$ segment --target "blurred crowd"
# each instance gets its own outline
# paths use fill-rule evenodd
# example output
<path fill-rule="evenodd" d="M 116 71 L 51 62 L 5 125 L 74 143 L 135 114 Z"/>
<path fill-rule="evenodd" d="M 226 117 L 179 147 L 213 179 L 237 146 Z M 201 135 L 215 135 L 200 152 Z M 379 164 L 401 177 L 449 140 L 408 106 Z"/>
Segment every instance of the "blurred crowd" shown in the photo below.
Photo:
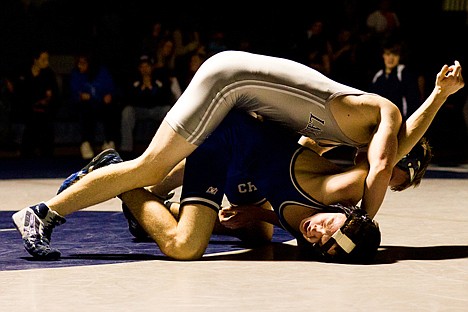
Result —
<path fill-rule="evenodd" d="M 102 149 L 114 147 L 127 157 L 136 157 L 137 128 L 142 124 L 154 131 L 187 86 L 200 65 L 209 57 L 221 51 L 233 49 L 289 58 L 310 66 L 338 82 L 387 97 L 400 107 L 404 120 L 422 103 L 432 88 L 435 75 L 444 64 L 452 64 L 455 59 L 466 67 L 467 7 L 449 6 L 457 1 L 406 2 L 397 0 L 345 0 L 315 1 L 297 6 L 255 9 L 239 4 L 230 9 L 207 8 L 200 4 L 163 5 L 156 1 L 62 1 L 7 0 L 2 2 L 0 47 L 0 149 L 22 157 L 55 157 L 57 145 L 67 141 L 59 137 L 68 135 L 55 125 L 57 121 L 73 124 L 79 133 L 75 143 L 79 148 L 81 157 L 89 159 Z M 467 160 L 468 141 L 466 92 L 462 90 L 448 101 L 429 130 L 428 136 L 435 153 L 434 161 L 443 164 L 464 164 Z"/>

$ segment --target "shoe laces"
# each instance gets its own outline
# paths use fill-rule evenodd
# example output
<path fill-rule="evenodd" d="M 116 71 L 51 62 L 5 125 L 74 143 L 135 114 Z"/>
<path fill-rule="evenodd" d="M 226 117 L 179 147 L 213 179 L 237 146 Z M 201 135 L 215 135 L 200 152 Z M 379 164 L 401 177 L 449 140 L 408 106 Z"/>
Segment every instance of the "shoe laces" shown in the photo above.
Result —
<path fill-rule="evenodd" d="M 48 243 L 50 242 L 50 239 L 54 228 L 58 225 L 63 224 L 65 219 L 61 218 L 58 216 L 47 216 L 43 221 L 43 236 L 42 240 Z"/>

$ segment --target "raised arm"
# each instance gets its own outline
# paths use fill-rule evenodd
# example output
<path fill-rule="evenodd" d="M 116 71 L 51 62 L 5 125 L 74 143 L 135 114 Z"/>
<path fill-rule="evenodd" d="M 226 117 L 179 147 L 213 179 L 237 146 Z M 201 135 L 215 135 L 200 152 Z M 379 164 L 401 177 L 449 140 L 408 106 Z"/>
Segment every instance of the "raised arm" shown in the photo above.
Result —
<path fill-rule="evenodd" d="M 429 97 L 424 102 L 402 125 L 398 135 L 398 141 L 399 143 L 397 155 L 394 165 L 405 156 L 417 143 L 421 139 L 428 129 L 438 111 L 450 95 L 455 93 L 459 90 L 464 87 L 464 81 L 462 75 L 462 69 L 459 62 L 455 60 L 455 64 L 450 66 L 444 65 L 436 77 L 435 86 Z"/>

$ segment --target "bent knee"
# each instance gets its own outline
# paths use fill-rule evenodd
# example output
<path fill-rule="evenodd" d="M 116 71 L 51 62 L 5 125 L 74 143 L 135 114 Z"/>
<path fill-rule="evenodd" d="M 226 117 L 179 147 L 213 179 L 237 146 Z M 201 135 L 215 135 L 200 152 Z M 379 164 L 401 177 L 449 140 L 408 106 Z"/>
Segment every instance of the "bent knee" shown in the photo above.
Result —
<path fill-rule="evenodd" d="M 206 250 L 207 244 L 199 242 L 195 242 L 192 240 L 179 239 L 175 239 L 172 241 L 167 243 L 162 246 L 159 246 L 162 252 L 169 257 L 178 260 L 196 260 L 201 258 Z"/>

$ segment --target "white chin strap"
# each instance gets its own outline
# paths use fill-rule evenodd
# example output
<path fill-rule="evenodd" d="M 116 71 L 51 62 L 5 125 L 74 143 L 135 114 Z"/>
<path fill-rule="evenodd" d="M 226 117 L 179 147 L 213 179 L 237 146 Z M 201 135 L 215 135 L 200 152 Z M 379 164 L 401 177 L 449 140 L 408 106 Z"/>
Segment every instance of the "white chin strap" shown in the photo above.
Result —
<path fill-rule="evenodd" d="M 332 237 L 339 246 L 348 254 L 356 247 L 355 243 L 347 236 L 341 232 L 341 229 L 337 230 L 332 236 Z"/>

